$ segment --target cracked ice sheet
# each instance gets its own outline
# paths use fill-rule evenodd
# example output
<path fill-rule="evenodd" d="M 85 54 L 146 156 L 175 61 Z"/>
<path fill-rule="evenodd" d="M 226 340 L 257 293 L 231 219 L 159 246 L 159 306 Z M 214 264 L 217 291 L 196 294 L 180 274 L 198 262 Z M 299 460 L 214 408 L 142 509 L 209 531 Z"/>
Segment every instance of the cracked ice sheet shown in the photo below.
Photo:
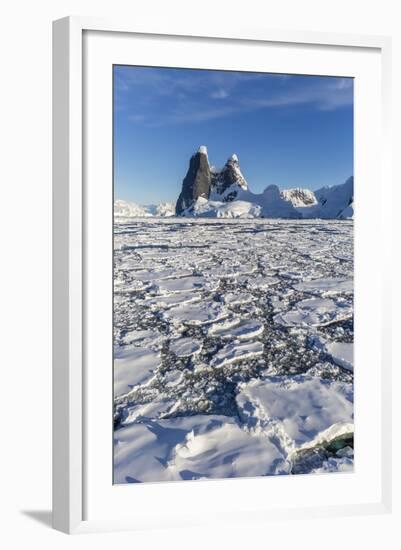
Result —
<path fill-rule="evenodd" d="M 159 420 L 149 420 L 125 426 L 114 433 L 114 482 L 118 484 L 122 483 L 137 482 L 211 478 L 223 478 L 265 475 L 288 472 L 288 465 L 277 447 L 262 434 L 253 434 L 241 428 L 235 419 L 220 415 L 198 415 L 187 417 L 181 417 Z"/>
<path fill-rule="evenodd" d="M 239 392 L 236 398 L 240 416 L 250 429 L 258 432 L 262 432 L 280 442 L 279 447 L 289 455 L 297 449 L 308 448 L 331 440 L 346 433 L 353 433 L 353 389 L 351 384 L 334 381 L 330 381 L 304 375 L 291 376 L 269 377 L 241 384 Z"/>
<path fill-rule="evenodd" d="M 147 349 L 135 347 L 118 350 L 114 355 L 114 396 L 118 397 L 127 393 L 135 386 L 139 384 L 146 384 L 154 375 L 155 371 L 161 364 L 161 353 Z"/>
<path fill-rule="evenodd" d="M 129 332 L 154 331 L 162 336 L 167 350 L 174 339 L 191 337 L 203 345 L 202 350 L 184 361 L 172 353 L 161 353 L 161 368 L 145 371 L 143 380 L 127 395 L 116 398 L 116 436 L 122 427 L 141 423 L 144 417 L 166 420 L 194 415 L 236 415 L 236 398 L 241 382 L 264 379 L 276 371 L 289 381 L 296 372 L 310 371 L 315 377 L 352 383 L 352 372 L 334 365 L 334 357 L 328 358 L 327 350 L 316 348 L 307 336 L 320 335 L 324 340 L 324 345 L 338 341 L 352 342 L 352 322 L 344 321 L 318 331 L 298 325 L 290 326 L 273 323 L 274 315 L 290 313 L 301 301 L 331 299 L 352 306 L 352 290 L 335 292 L 336 281 L 346 281 L 352 278 L 352 261 L 344 261 L 340 256 L 353 257 L 352 222 L 260 220 L 254 222 L 212 222 L 195 220 L 174 222 L 154 219 L 148 222 L 131 222 L 129 226 L 120 225 L 115 234 L 115 342 L 117 353 L 121 352 L 119 346 L 159 351 L 158 337 L 145 343 L 136 337 L 130 342 Z M 263 356 L 237 356 L 239 345 L 253 344 L 259 339 L 264 341 Z M 196 289 L 174 292 L 187 279 L 207 282 Z M 219 353 L 235 363 L 220 368 L 212 367 L 211 362 Z M 252 302 L 228 304 L 230 294 L 236 296 L 251 295 Z M 156 288 L 157 284 L 174 286 L 160 293 Z M 325 281 L 323 288 L 315 289 L 316 281 Z M 331 465 L 321 463 L 320 467 L 330 471 Z M 277 447 L 280 453 L 287 455 L 287 450 Z M 148 481 L 158 481 L 150 476 L 146 474 Z M 271 363 L 268 370 L 259 368 Z M 306 288 L 293 288 L 306 283 Z M 290 275 L 300 280 L 289 279 Z M 248 430 L 246 423 L 241 428 Z"/>

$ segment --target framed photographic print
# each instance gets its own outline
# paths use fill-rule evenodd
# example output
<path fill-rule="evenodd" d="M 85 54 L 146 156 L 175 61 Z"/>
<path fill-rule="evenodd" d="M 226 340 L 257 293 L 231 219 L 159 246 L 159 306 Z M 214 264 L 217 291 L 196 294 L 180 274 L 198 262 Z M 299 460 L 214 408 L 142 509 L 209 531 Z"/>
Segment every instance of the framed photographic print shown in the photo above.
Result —
<path fill-rule="evenodd" d="M 261 521 L 270 517 L 328 513 L 345 514 L 386 511 L 390 498 L 390 400 L 390 358 L 387 344 L 386 233 L 389 229 L 381 201 L 388 192 L 389 42 L 386 38 L 281 32 L 149 29 L 83 18 L 68 18 L 54 22 L 54 527 L 67 532 L 189 524 L 223 520 Z"/>

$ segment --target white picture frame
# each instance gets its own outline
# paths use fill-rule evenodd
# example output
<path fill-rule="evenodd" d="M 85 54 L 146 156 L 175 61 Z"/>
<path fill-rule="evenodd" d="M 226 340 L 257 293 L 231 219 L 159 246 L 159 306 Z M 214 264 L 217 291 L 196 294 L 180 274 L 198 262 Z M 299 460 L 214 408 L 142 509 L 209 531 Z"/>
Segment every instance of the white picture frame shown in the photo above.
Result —
<path fill-rule="evenodd" d="M 127 22 L 107 21 L 84 17 L 69 17 L 54 22 L 53 34 L 53 528 L 69 533 L 123 529 L 135 529 L 171 525 L 188 525 L 204 521 L 189 514 L 172 520 L 168 515 L 155 523 L 145 507 L 141 517 L 105 517 L 103 513 L 94 518 L 87 518 L 88 499 L 87 490 L 88 465 L 85 459 L 91 425 L 87 420 L 87 349 L 88 341 L 85 300 L 87 289 L 86 270 L 90 241 L 86 237 L 91 218 L 85 215 L 85 157 L 87 150 L 84 134 L 85 105 L 84 90 L 86 74 L 82 67 L 85 54 L 84 33 L 107 33 L 110 41 L 115 36 L 145 36 L 149 40 L 165 37 L 175 37 L 188 42 L 194 41 L 213 44 L 217 40 L 228 44 L 282 44 L 301 49 L 318 47 L 337 48 L 345 52 L 374 51 L 380 59 L 380 68 L 381 109 L 377 122 L 380 127 L 380 186 L 389 192 L 391 178 L 389 154 L 391 41 L 388 37 L 365 36 L 260 29 L 214 29 L 181 28 L 177 26 L 146 28 Z M 270 517 L 311 517 L 315 515 L 340 515 L 388 512 L 391 508 L 391 365 L 388 325 L 390 297 L 384 268 L 377 297 L 382 316 L 380 347 L 379 384 L 369 390 L 377 394 L 377 402 L 380 407 L 380 456 L 377 462 L 377 474 L 380 478 L 379 497 L 342 503 L 338 501 L 322 506 L 305 506 L 269 508 Z M 173 488 L 187 499 L 196 491 L 199 499 L 205 492 L 212 494 L 214 490 L 231 492 L 233 483 L 255 487 L 255 480 L 233 480 L 223 485 L 218 481 L 198 489 L 190 482 L 181 484 L 180 490 L 175 483 Z M 388 265 L 390 255 L 383 238 L 390 229 L 389 222 L 380 210 L 377 215 L 381 222 L 378 239 L 382 239 L 384 265 Z M 253 520 L 264 521 L 266 517 L 265 509 L 255 504 Z M 149 495 L 141 494 L 142 503 L 157 493 L 156 484 L 150 484 Z M 241 516 L 232 515 L 229 521 L 237 521 Z M 126 486 L 124 498 L 132 487 Z M 156 48 L 152 55 L 156 60 L 158 53 Z M 222 516 L 216 521 L 228 519 Z"/>

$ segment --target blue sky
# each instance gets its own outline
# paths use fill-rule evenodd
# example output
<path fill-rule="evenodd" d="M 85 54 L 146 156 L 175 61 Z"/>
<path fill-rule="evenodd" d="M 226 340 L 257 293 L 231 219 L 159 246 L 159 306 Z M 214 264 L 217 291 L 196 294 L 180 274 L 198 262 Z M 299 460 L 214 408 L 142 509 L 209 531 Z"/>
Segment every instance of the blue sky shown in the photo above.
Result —
<path fill-rule="evenodd" d="M 222 166 L 233 152 L 238 155 L 241 169 L 253 192 L 261 192 L 267 185 L 276 184 L 282 189 L 297 187 L 316 189 L 322 186 L 343 183 L 353 172 L 353 80 L 348 78 L 162 68 L 123 66 L 114 66 L 114 173 L 115 197 L 143 204 L 177 200 L 187 170 L 190 156 L 202 145 L 208 146 L 209 161 L 217 167 Z"/>

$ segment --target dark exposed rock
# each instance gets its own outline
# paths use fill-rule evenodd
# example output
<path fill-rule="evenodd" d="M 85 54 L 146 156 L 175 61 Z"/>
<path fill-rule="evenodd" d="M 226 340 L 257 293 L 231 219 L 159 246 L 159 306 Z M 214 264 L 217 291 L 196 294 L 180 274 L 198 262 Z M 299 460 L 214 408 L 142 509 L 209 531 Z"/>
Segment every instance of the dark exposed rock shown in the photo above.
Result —
<path fill-rule="evenodd" d="M 191 157 L 188 171 L 183 181 L 182 189 L 176 204 L 176 215 L 181 215 L 186 209 L 191 208 L 196 200 L 200 197 L 207 199 L 209 198 L 211 185 L 211 174 L 206 147 L 201 146 L 196 154 Z"/>

